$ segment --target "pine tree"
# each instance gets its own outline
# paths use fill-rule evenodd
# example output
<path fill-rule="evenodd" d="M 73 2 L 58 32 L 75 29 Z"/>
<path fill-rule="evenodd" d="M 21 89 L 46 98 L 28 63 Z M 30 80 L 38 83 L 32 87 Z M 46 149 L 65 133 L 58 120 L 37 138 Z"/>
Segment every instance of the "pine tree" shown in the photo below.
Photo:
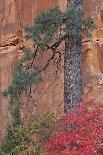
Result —
<path fill-rule="evenodd" d="M 34 49 L 24 48 L 24 55 L 21 59 L 15 71 L 13 76 L 13 80 L 12 84 L 5 93 L 5 94 L 10 96 L 11 98 L 15 98 L 16 94 L 19 97 L 23 90 L 24 91 L 30 92 L 25 94 L 35 103 L 35 101 L 32 96 L 31 89 L 32 85 L 33 85 L 37 83 L 41 80 L 40 72 L 41 73 L 46 70 L 46 69 L 51 62 L 55 57 L 58 53 L 59 55 L 57 62 L 61 62 L 61 54 L 59 50 L 58 52 L 58 48 L 62 42 L 65 42 L 64 66 L 64 110 L 66 111 L 71 108 L 76 108 L 75 104 L 76 102 L 80 102 L 82 99 L 83 92 L 82 81 L 82 75 L 81 71 L 82 63 L 82 56 L 81 52 L 82 48 L 82 39 L 85 35 L 87 36 L 91 34 L 91 30 L 93 30 L 93 22 L 91 18 L 84 18 L 82 0 L 67 0 L 67 10 L 64 14 L 60 11 L 59 7 L 55 7 L 48 10 L 49 11 L 44 11 L 37 15 L 36 19 L 34 19 L 34 23 L 30 26 L 26 26 L 25 30 L 27 34 L 25 37 L 27 39 L 31 39 L 34 43 Z M 35 59 L 38 55 L 39 54 L 44 52 L 47 50 L 51 50 L 52 54 L 48 60 L 47 59 L 46 65 L 41 68 L 36 68 L 38 67 L 34 65 Z M 29 64 L 26 68 L 24 64 L 29 61 Z"/>
<path fill-rule="evenodd" d="M 82 77 L 82 69 L 81 71 L 82 65 L 82 51 L 81 53 L 82 47 L 82 39 L 85 35 L 87 36 L 91 34 L 91 30 L 93 29 L 93 22 L 91 18 L 84 19 L 83 16 L 83 7 L 82 0 L 68 0 L 67 3 L 67 10 L 65 13 L 61 13 L 58 7 L 51 9 L 46 12 L 42 12 L 41 14 L 37 16 L 36 20 L 34 22 L 33 26 L 29 27 L 26 28 L 27 36 L 25 36 L 29 39 L 33 39 L 34 41 L 39 47 L 42 51 L 49 49 L 52 51 L 52 55 L 45 66 L 40 70 L 42 71 L 46 69 L 52 60 L 58 52 L 58 47 L 61 43 L 61 42 L 65 41 L 65 45 L 64 64 L 64 110 L 67 111 L 68 109 L 75 108 L 75 104 L 76 102 L 80 102 L 82 99 L 83 94 Z M 60 61 L 61 53 L 59 53 L 59 57 L 60 56 L 58 61 Z M 59 32 L 59 38 L 56 38 L 56 37 Z"/>

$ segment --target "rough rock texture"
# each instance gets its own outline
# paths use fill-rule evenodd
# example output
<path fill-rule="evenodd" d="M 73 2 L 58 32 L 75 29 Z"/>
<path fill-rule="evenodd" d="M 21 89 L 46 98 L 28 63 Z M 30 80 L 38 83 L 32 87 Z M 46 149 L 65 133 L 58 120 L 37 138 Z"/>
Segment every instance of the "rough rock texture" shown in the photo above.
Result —
<path fill-rule="evenodd" d="M 89 0 L 91 1 L 84 0 L 84 6 L 86 14 L 93 17 L 95 22 L 95 29 L 93 33 L 93 37 L 90 40 L 86 39 L 83 44 L 83 51 L 84 55 L 83 68 L 84 81 L 84 85 L 86 85 L 89 91 L 88 94 L 89 94 L 88 97 L 90 98 L 94 98 L 99 101 L 103 101 L 103 1 L 101 0 Z"/>
<path fill-rule="evenodd" d="M 85 57 L 84 64 L 83 69 L 84 67 L 84 73 L 87 77 L 87 75 L 102 77 L 101 78 L 103 77 L 103 1 L 101 0 L 95 1 L 97 0 L 92 0 L 87 2 L 87 0 L 84 0 L 84 5 L 86 12 L 86 14 L 93 17 L 95 22 L 96 27 L 94 31 L 93 36 L 90 40 L 84 40 L 84 44 L 83 42 L 84 48 L 84 53 Z"/>
<path fill-rule="evenodd" d="M 31 24 L 34 18 L 40 10 L 45 10 L 53 6 L 59 2 L 60 7 L 63 12 L 66 8 L 66 0 L 29 0 L 0 0 L 0 140 L 4 136 L 6 129 L 7 123 L 10 119 L 9 108 L 8 100 L 1 96 L 1 92 L 10 84 L 13 70 L 16 64 L 18 59 L 22 53 L 21 48 L 25 42 L 22 31 L 24 25 Z M 103 0 L 84 0 L 84 6 L 86 15 L 93 16 L 95 21 L 96 27 L 93 33 L 93 37 L 90 39 L 86 38 L 83 42 L 83 73 L 84 85 L 90 89 L 89 97 L 95 97 L 99 100 L 103 100 Z M 63 70 L 62 68 L 58 71 L 56 67 L 54 67 L 52 63 L 44 74 L 43 72 L 44 81 L 37 85 L 37 89 L 35 88 L 36 92 L 35 92 L 34 96 L 38 104 L 36 110 L 32 105 L 24 104 L 27 102 L 25 101 L 22 102 L 22 111 L 23 111 L 22 115 L 26 114 L 29 112 L 45 112 L 50 110 L 58 112 L 60 114 L 63 110 Z M 39 65 L 43 65 L 48 56 L 47 54 L 42 58 L 41 56 L 39 59 Z M 85 88 L 85 93 L 87 90 Z"/>
<path fill-rule="evenodd" d="M 7 123 L 9 120 L 10 122 L 10 109 L 9 109 L 10 107 L 8 103 L 8 100 L 2 96 L 3 89 L 4 91 L 10 83 L 12 79 L 12 74 L 14 69 L 14 65 L 15 66 L 18 59 L 17 58 L 17 53 L 16 55 L 17 49 L 17 47 L 11 46 L 9 47 L 5 47 L 1 49 L 0 50 L 0 140 L 4 135 L 6 131 Z"/>
<path fill-rule="evenodd" d="M 37 14 L 39 12 L 42 10 L 47 10 L 45 9 L 49 8 L 55 4 L 56 4 L 57 0 L 41 1 L 43 0 L 28 0 L 30 1 L 26 0 L 0 0 L 0 36 L 6 35 L 6 36 L 14 33 L 19 30 L 19 29 L 25 25 L 30 24 L 32 23 L 33 19 Z"/>

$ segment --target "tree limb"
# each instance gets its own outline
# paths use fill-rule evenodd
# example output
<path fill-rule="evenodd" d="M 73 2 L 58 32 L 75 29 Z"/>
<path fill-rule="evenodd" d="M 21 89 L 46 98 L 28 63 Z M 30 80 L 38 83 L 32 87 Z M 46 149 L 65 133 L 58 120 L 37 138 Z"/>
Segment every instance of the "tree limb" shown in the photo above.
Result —
<path fill-rule="evenodd" d="M 29 89 L 29 93 L 27 95 L 27 100 L 32 102 L 33 104 L 33 106 L 37 106 L 37 103 L 34 99 L 32 95 L 32 86 L 30 85 Z"/>
<path fill-rule="evenodd" d="M 34 61 L 37 55 L 38 49 L 39 46 L 37 44 L 36 50 L 34 50 L 33 58 L 30 66 L 32 69 Z"/>
<path fill-rule="evenodd" d="M 58 39 L 58 41 L 57 41 L 50 46 L 49 45 L 45 45 L 47 46 L 47 49 L 51 49 L 53 53 L 52 55 L 48 60 L 45 66 L 40 70 L 39 69 L 39 73 L 46 70 L 46 69 L 49 65 L 50 63 L 54 58 L 57 52 L 59 54 L 61 53 L 56 51 L 56 50 L 62 41 L 67 38 L 67 34 L 65 34 L 65 35 Z M 60 57 L 60 56 L 59 55 L 59 57 Z"/>

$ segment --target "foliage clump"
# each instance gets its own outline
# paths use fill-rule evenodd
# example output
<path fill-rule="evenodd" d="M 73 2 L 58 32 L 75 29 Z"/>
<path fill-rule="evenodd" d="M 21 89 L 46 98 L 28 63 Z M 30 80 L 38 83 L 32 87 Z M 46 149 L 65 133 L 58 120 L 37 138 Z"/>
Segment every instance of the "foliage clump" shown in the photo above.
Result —
<path fill-rule="evenodd" d="M 56 32 L 57 34 L 58 27 L 59 27 L 62 15 L 62 14 L 59 9 L 60 8 L 56 7 L 54 8 L 47 10 L 49 11 L 44 11 L 37 15 L 36 19 L 34 20 L 34 24 L 31 26 L 27 26 L 25 29 L 27 33 L 26 38 L 28 39 L 32 39 L 35 43 L 40 45 L 41 48 L 42 46 L 42 50 L 48 42 L 49 43 L 50 43 L 55 35 Z"/>
<path fill-rule="evenodd" d="M 80 108 L 80 109 L 75 110 L 73 109 L 69 110 L 65 116 L 61 119 L 59 121 L 60 125 L 63 125 L 63 129 L 58 132 L 50 139 L 48 144 L 47 145 L 47 154 L 50 155 L 69 155 L 67 154 L 74 155 L 80 155 L 80 154 L 84 155 L 88 155 L 103 154 L 103 106 L 99 106 L 99 103 L 97 103 L 94 101 L 88 101 L 90 102 L 85 102 L 81 104 L 79 104 Z M 64 127 L 65 125 L 65 129 Z"/>
<path fill-rule="evenodd" d="M 77 39 L 86 36 L 90 36 L 92 31 L 94 27 L 93 21 L 91 17 L 85 18 L 83 17 L 83 13 L 79 12 L 81 11 L 76 11 L 72 9 L 67 10 L 65 13 L 62 13 L 59 8 L 60 7 L 55 7 L 45 12 L 42 12 L 38 15 L 37 16 L 32 26 L 27 26 L 25 30 L 26 30 L 27 35 L 26 36 L 27 39 L 31 39 L 41 47 L 42 47 L 42 50 L 47 48 L 47 46 L 49 43 L 56 42 L 54 41 L 60 39 L 60 37 L 66 34 L 68 35 L 65 37 L 74 38 L 76 39 L 74 40 L 79 40 Z M 68 26 L 68 30 L 66 29 L 66 25 Z M 60 35 L 57 39 L 58 34 L 60 34 Z M 63 41 L 65 41 L 65 38 L 63 38 Z M 59 44 L 58 45 L 59 47 Z"/>
<path fill-rule="evenodd" d="M 30 87 L 33 84 L 37 84 L 41 79 L 40 75 L 38 73 L 38 69 L 34 67 L 33 68 L 29 68 L 27 69 L 24 67 L 23 66 L 26 61 L 31 61 L 32 59 L 32 54 L 30 53 L 30 49 L 28 48 L 24 48 L 24 54 L 21 58 L 18 64 L 15 69 L 13 76 L 12 84 L 9 86 L 7 90 L 4 91 L 6 92 L 2 93 L 6 96 L 11 96 L 9 97 L 14 98 L 18 96 L 19 96 L 19 95 L 22 91 L 27 89 L 29 85 Z"/>
<path fill-rule="evenodd" d="M 44 115 L 38 115 L 32 116 L 28 119 L 22 122 L 18 122 L 14 120 L 13 121 L 9 126 L 7 130 L 7 132 L 4 142 L 3 140 L 2 148 L 0 154 L 3 155 L 44 155 L 45 149 L 45 144 L 46 144 L 48 140 L 51 136 L 56 128 L 57 128 L 55 118 L 56 120 L 56 115 L 52 113 L 49 113 Z"/>

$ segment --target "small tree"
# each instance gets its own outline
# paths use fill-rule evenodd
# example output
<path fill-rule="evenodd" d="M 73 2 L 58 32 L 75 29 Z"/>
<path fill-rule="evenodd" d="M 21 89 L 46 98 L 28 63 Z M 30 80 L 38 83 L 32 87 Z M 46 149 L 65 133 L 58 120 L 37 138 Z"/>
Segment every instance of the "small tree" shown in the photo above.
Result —
<path fill-rule="evenodd" d="M 93 22 L 91 18 L 88 18 L 84 19 L 83 8 L 82 0 L 68 0 L 67 3 L 67 11 L 64 13 L 61 12 L 58 7 L 56 7 L 47 11 L 48 12 L 43 12 L 37 16 L 37 17 L 34 21 L 33 25 L 29 27 L 26 27 L 27 36 L 25 37 L 28 39 L 33 39 L 33 40 L 40 51 L 44 51 L 50 49 L 52 53 L 52 55 L 45 66 L 39 70 L 41 72 L 47 68 L 51 61 L 55 58 L 56 54 L 60 54 L 59 55 L 58 63 L 61 59 L 61 54 L 58 50 L 58 48 L 63 41 L 65 42 L 64 67 L 64 110 L 67 111 L 68 109 L 75 108 L 75 104 L 76 102 L 80 102 L 82 99 L 83 92 L 82 81 L 82 75 L 81 71 L 82 65 L 82 52 L 81 54 L 82 46 L 82 39 L 85 35 L 88 36 L 93 28 Z"/>
<path fill-rule="evenodd" d="M 26 26 L 25 30 L 27 34 L 25 39 L 32 39 L 34 43 L 34 50 L 28 48 L 24 48 L 24 55 L 21 59 L 14 73 L 13 80 L 12 84 L 5 93 L 5 94 L 10 96 L 11 98 L 15 98 L 16 95 L 19 100 L 19 98 L 20 94 L 24 91 L 26 91 L 27 97 L 33 101 L 33 102 L 35 106 L 35 101 L 32 96 L 31 89 L 32 85 L 35 84 L 41 80 L 40 75 L 40 73 L 44 71 L 55 57 L 59 53 L 59 57 L 57 62 L 61 62 L 61 54 L 58 48 L 61 44 L 63 42 L 65 42 L 64 67 L 64 102 L 65 100 L 64 106 L 64 110 L 67 111 L 68 109 L 75 108 L 75 103 L 81 101 L 83 92 L 82 81 L 81 66 L 82 68 L 82 56 L 81 52 L 82 46 L 82 39 L 84 36 L 89 34 L 93 27 L 93 22 L 91 18 L 88 18 L 84 19 L 83 16 L 83 9 L 82 0 L 68 0 L 67 2 L 68 8 L 66 12 L 64 13 L 61 12 L 58 7 L 56 7 L 40 13 L 36 18 L 33 23 L 32 26 Z M 50 57 L 47 61 L 46 65 L 41 68 L 37 68 L 37 66 L 34 66 L 34 62 L 36 57 L 37 57 L 38 53 L 42 53 L 46 51 L 47 50 L 51 50 L 52 53 Z M 25 62 L 29 62 L 29 65 L 25 67 Z"/>

